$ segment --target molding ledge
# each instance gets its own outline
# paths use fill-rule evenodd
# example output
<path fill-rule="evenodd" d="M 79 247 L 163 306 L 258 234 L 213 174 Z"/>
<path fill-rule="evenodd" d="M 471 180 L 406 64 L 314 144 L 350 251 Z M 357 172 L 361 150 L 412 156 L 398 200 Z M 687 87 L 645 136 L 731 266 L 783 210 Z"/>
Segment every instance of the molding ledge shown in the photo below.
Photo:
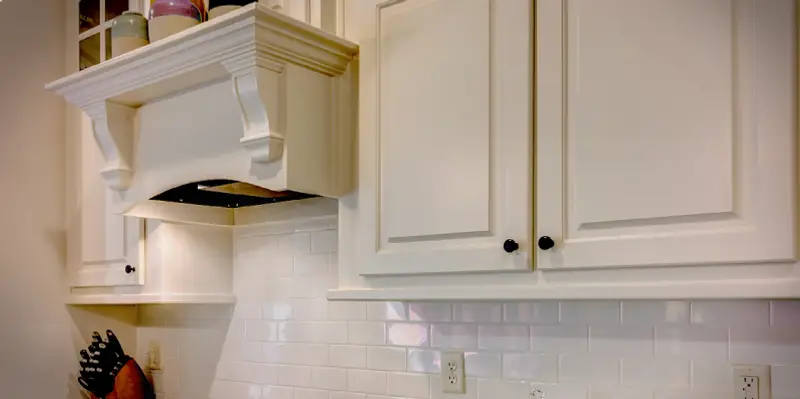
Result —
<path fill-rule="evenodd" d="M 149 102 L 211 83 L 231 79 L 240 110 L 244 129 L 241 143 L 254 163 L 266 163 L 281 160 L 284 154 L 286 71 L 290 64 L 331 77 L 342 76 L 359 51 L 357 45 L 275 11 L 266 5 L 254 3 L 212 21 L 206 22 L 162 40 L 48 84 L 45 88 L 57 93 L 89 115 L 92 120 L 96 138 L 108 165 L 100 172 L 110 188 L 121 191 L 127 188 L 134 173 L 133 150 L 134 119 L 137 108 Z"/>

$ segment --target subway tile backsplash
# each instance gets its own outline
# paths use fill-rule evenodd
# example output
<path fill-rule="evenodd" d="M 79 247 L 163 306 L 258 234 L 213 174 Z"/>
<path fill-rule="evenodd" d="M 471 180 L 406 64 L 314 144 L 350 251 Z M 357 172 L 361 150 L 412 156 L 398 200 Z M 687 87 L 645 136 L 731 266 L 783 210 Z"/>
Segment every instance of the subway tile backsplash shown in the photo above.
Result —
<path fill-rule="evenodd" d="M 161 343 L 163 371 L 153 373 L 159 399 L 528 399 L 532 389 L 542 389 L 547 399 L 729 399 L 733 396 L 731 364 L 748 363 L 773 365 L 773 399 L 800 399 L 800 301 L 581 301 L 428 303 L 424 302 L 326 302 L 324 292 L 335 283 L 337 237 L 334 229 L 304 232 L 236 238 L 235 290 L 240 302 L 228 309 L 217 306 L 140 306 L 139 357 L 145 365 L 150 340 Z M 441 393 L 439 350 L 464 350 L 467 370 L 467 395 Z"/>

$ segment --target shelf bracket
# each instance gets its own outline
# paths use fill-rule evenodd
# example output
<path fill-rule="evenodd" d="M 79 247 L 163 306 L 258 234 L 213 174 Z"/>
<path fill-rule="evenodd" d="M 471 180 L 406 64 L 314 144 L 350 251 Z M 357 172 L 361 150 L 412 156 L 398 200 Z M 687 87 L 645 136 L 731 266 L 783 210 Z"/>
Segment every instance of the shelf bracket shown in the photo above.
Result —
<path fill-rule="evenodd" d="M 222 62 L 224 66 L 231 75 L 234 93 L 240 111 L 244 132 L 240 142 L 247 151 L 253 163 L 268 163 L 280 160 L 283 156 L 284 142 L 284 126 L 286 103 L 286 68 L 284 64 L 276 60 L 265 56 L 255 50 L 241 56 Z"/>
<path fill-rule="evenodd" d="M 107 185 L 113 190 L 120 191 L 129 187 L 133 173 L 132 163 L 133 157 L 134 119 L 136 112 L 135 108 L 106 100 L 86 105 L 83 109 L 91 119 L 95 138 L 105 158 L 106 165 L 100 172 Z"/>

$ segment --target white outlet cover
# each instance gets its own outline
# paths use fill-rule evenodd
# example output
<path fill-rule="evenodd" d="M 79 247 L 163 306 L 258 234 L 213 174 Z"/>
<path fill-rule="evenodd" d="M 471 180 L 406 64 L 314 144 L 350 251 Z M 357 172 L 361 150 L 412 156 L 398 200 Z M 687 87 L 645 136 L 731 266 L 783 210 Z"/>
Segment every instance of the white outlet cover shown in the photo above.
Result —
<path fill-rule="evenodd" d="M 766 365 L 736 365 L 734 368 L 734 399 L 746 399 L 745 390 L 744 390 L 746 386 L 745 377 L 754 377 L 758 378 L 758 395 L 753 399 L 771 399 L 771 389 L 770 366 Z"/>
<path fill-rule="evenodd" d="M 465 371 L 464 352 L 441 352 L 440 356 L 441 360 L 441 377 L 442 393 L 466 393 L 465 384 Z"/>

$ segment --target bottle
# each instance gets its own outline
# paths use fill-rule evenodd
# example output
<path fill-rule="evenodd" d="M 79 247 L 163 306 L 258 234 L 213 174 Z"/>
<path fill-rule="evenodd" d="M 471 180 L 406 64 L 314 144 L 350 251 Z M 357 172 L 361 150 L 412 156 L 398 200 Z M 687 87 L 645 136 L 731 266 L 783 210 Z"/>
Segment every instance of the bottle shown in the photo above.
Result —
<path fill-rule="evenodd" d="M 149 44 L 148 35 L 148 24 L 147 20 L 141 13 L 130 11 L 126 11 L 114 19 L 111 26 L 112 48 L 112 59 L 126 53 L 145 46 Z"/>
<path fill-rule="evenodd" d="M 192 27 L 199 24 L 204 21 L 205 13 L 205 7 L 202 0 L 152 0 L 150 11 L 149 34 L 151 42 L 155 42 Z"/>
<path fill-rule="evenodd" d="M 209 20 L 214 19 L 229 12 L 233 11 L 242 7 L 246 5 L 258 1 L 256 0 L 209 0 L 209 10 L 208 14 Z"/>

